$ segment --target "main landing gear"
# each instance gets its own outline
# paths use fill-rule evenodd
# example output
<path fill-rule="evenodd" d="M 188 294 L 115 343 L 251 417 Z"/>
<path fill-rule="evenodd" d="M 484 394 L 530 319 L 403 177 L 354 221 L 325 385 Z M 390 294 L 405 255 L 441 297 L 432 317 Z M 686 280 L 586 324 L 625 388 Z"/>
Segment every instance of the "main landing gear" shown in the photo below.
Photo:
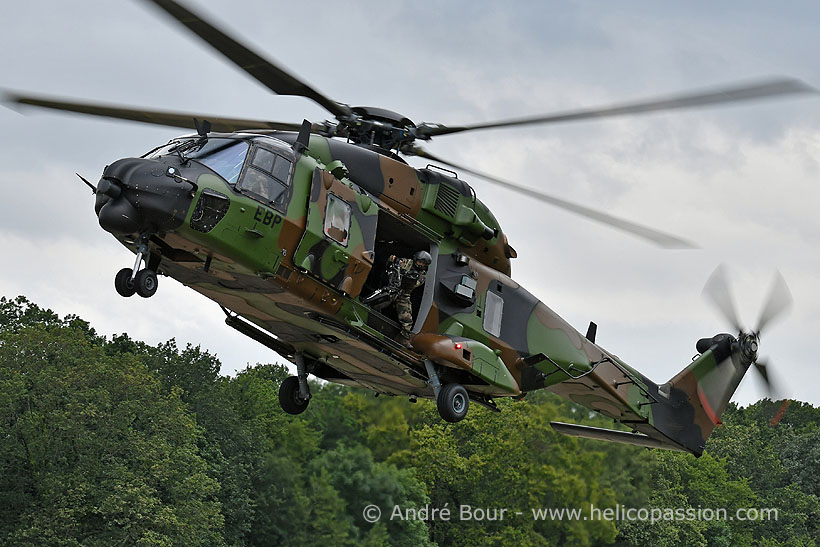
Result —
<path fill-rule="evenodd" d="M 438 374 L 433 363 L 427 359 L 425 363 L 429 378 L 428 383 L 433 389 L 439 414 L 445 421 L 453 423 L 461 421 L 466 417 L 469 407 L 469 396 L 467 390 L 460 384 L 452 383 L 441 385 Z M 288 377 L 281 383 L 278 394 L 281 408 L 288 414 L 297 415 L 303 413 L 308 407 L 311 397 L 307 380 L 308 372 L 303 354 L 298 353 L 293 357 L 297 368 L 297 375 Z M 415 396 L 411 395 L 410 401 L 415 403 Z"/>
<path fill-rule="evenodd" d="M 466 390 L 462 385 L 453 383 L 444 386 L 440 391 L 436 399 L 438 412 L 442 418 L 446 421 L 454 423 L 462 420 L 466 417 L 469 406 L 469 398 Z"/>
<path fill-rule="evenodd" d="M 123 268 L 116 274 L 114 282 L 116 291 L 123 297 L 132 297 L 135 293 L 144 298 L 148 298 L 154 295 L 158 286 L 158 281 L 156 271 L 160 261 L 151 256 L 148 246 L 144 243 L 139 244 L 135 263 L 133 268 Z M 146 262 L 146 268 L 141 270 L 139 269 L 144 259 Z"/>
<path fill-rule="evenodd" d="M 279 391 L 279 400 L 281 408 L 287 413 L 294 415 L 300 414 L 306 410 L 310 401 L 311 396 L 307 379 L 307 369 L 305 365 L 303 354 L 297 353 L 294 357 L 297 368 L 297 376 L 291 376 L 287 378 L 281 383 Z"/>
<path fill-rule="evenodd" d="M 469 408 L 469 397 L 465 388 L 461 385 L 456 383 L 452 383 L 442 386 L 434 365 L 430 360 L 426 360 L 425 363 L 429 378 L 428 382 L 433 389 L 435 395 L 438 412 L 443 420 L 453 423 L 463 420 L 466 416 Z"/>

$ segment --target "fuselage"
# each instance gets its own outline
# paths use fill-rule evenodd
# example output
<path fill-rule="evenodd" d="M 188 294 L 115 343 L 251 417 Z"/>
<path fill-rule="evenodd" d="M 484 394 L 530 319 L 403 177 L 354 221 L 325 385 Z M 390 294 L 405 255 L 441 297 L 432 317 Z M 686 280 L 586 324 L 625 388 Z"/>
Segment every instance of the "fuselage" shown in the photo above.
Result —
<path fill-rule="evenodd" d="M 151 255 L 158 270 L 215 301 L 229 314 L 229 324 L 244 320 L 246 334 L 255 330 L 288 359 L 297 352 L 310 360 L 312 374 L 327 380 L 366 387 L 381 393 L 434 397 L 424 370 L 425 359 L 441 365 L 442 381 L 462 383 L 475 400 L 491 405 L 493 396 L 521 396 L 534 389 L 550 388 L 590 408 L 624 421 L 645 422 L 651 417 L 640 401 L 649 401 L 654 384 L 579 333 L 510 277 L 510 259 L 516 255 L 495 218 L 465 181 L 433 169 L 415 169 L 391 154 L 313 135 L 306 151 L 294 152 L 295 133 L 212 134 L 197 144 L 198 136 L 184 137 L 139 159 L 124 159 L 109 166 L 102 177 L 124 188 L 118 197 L 97 194 L 97 210 L 102 225 L 133 251 L 141 234 L 150 234 Z M 410 350 L 393 341 L 400 329 L 392 309 L 375 310 L 362 303 L 362 299 L 386 283 L 385 263 L 390 255 L 409 256 L 423 248 L 434 257 L 424 286 L 413 293 L 414 336 Z M 137 213 L 124 222 L 111 221 L 109 210 L 128 209 L 132 203 Z M 128 196 L 129 204 L 117 204 Z"/>

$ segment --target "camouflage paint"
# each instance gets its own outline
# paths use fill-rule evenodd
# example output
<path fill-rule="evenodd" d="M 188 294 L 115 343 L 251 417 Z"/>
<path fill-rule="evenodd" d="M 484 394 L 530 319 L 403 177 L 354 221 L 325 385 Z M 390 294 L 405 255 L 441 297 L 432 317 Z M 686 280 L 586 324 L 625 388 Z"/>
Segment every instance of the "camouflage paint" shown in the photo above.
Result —
<path fill-rule="evenodd" d="M 312 176 L 307 225 L 293 258 L 295 264 L 349 296 L 358 296 L 373 264 L 378 207 L 368 195 L 350 183 L 346 184 L 336 179 L 333 174 L 317 168 Z M 327 209 L 332 203 L 328 200 L 339 200 L 345 203 L 349 209 L 347 233 L 334 235 L 325 230 Z"/>
<path fill-rule="evenodd" d="M 183 226 L 151 237 L 152 252 L 163 257 L 158 271 L 175 278 L 304 354 L 316 376 L 385 393 L 433 397 L 424 366 L 425 357 L 438 364 L 442 381 L 462 383 L 474 399 L 490 404 L 493 396 L 522 396 L 532 390 L 545 388 L 640 431 L 664 446 L 682 448 L 698 455 L 746 369 L 734 349 L 718 359 L 708 350 L 668 383 L 660 387 L 579 333 L 557 314 L 509 277 L 510 259 L 516 255 L 493 215 L 466 183 L 428 169 L 416 170 L 381 152 L 312 135 L 308 151 L 296 156 L 289 187 L 280 203 L 263 205 L 192 160 L 181 172 L 198 184 Z M 393 341 L 400 325 L 360 302 L 359 295 L 373 264 L 380 212 L 402 222 L 415 241 L 428 241 L 436 246 L 435 278 L 429 278 L 425 290 L 433 290 L 433 303 L 410 350 Z M 190 227 L 196 204 L 206 190 L 228 196 L 230 203 L 223 216 L 206 233 Z M 341 200 L 349 206 L 351 224 L 348 234 L 328 234 L 324 223 L 329 200 Z M 280 149 L 295 141 L 295 134 L 270 132 L 242 136 Z M 133 236 L 117 236 L 129 249 L 135 249 Z"/>

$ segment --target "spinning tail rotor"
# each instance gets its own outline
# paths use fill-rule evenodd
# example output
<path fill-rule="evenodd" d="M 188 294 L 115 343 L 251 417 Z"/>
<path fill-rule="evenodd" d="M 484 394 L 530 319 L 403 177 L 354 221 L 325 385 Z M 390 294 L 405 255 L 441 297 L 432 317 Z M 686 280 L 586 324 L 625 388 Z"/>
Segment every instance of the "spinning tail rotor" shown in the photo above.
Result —
<path fill-rule="evenodd" d="M 705 298 L 713 304 L 738 334 L 736 341 L 732 346 L 733 354 L 736 350 L 741 361 L 746 366 L 753 365 L 761 377 L 767 389 L 771 393 L 772 385 L 768 370 L 768 360 L 758 358 L 759 343 L 763 330 L 775 319 L 780 316 L 790 308 L 794 301 L 783 276 L 777 271 L 755 328 L 750 331 L 745 331 L 739 320 L 735 305 L 724 268 L 722 264 L 712 274 L 704 287 L 703 294 Z M 718 338 L 727 335 L 718 335 L 710 339 L 703 339 L 698 342 L 698 349 L 701 353 L 713 345 L 713 341 L 718 342 Z"/>
<path fill-rule="evenodd" d="M 754 366 L 771 394 L 772 388 L 767 361 L 758 355 L 762 330 L 791 306 L 792 298 L 783 278 L 778 272 L 775 277 L 756 327 L 747 331 L 740 322 L 723 265 L 719 266 L 707 281 L 703 291 L 704 297 L 714 305 L 730 325 L 736 334 L 721 333 L 709 338 L 700 339 L 697 343 L 698 356 L 668 382 L 659 388 L 659 394 L 669 401 L 666 410 L 656 410 L 655 428 L 674 441 L 697 455 L 702 452 L 706 441 L 716 426 L 721 424 L 720 418 L 748 369 Z"/>

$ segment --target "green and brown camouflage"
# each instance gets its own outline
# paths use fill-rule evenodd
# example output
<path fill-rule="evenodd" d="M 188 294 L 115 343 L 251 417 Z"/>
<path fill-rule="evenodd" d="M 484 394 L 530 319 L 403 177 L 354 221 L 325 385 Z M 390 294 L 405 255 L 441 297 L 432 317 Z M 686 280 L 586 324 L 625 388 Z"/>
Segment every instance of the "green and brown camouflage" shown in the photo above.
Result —
<path fill-rule="evenodd" d="M 330 172 L 316 168 L 312 177 L 310 198 L 307 215 L 307 226 L 293 257 L 293 261 L 300 269 L 308 272 L 347 295 L 353 297 L 358 296 L 373 264 L 378 208 L 367 194 L 359 190 L 350 182 L 345 183 L 339 180 Z"/>
<path fill-rule="evenodd" d="M 268 344 L 291 361 L 298 352 L 309 362 L 311 373 L 325 380 L 360 386 L 385 394 L 432 398 L 436 395 L 425 368 L 425 360 L 435 364 L 442 383 L 460 383 L 474 401 L 494 409 L 493 397 L 521 397 L 536 389 L 547 389 L 624 424 L 637 433 L 614 432 L 604 433 L 555 424 L 559 432 L 699 453 L 746 369 L 730 338 L 707 350 L 671 381 L 659 386 L 583 335 L 509 277 L 510 259 L 515 255 L 497 221 L 466 182 L 431 169 L 413 169 L 394 156 L 313 135 L 305 152 L 294 153 L 295 134 L 271 132 L 215 135 L 209 138 L 247 141 L 251 153 L 262 146 L 293 162 L 286 188 L 279 201 L 263 203 L 259 196 L 243 190 L 242 175 L 232 184 L 195 160 L 184 162 L 174 153 L 142 160 L 159 165 L 154 172 L 171 166 L 196 185 L 185 219 L 173 228 L 151 235 L 151 256 L 162 256 L 158 269 L 220 304 L 234 321 L 239 317 L 268 338 Z M 426 281 L 413 302 L 415 322 L 411 350 L 394 341 L 402 326 L 397 317 L 362 304 L 364 293 L 380 286 L 387 258 L 382 255 L 399 247 L 409 254 L 423 248 L 433 255 Z M 128 247 L 136 251 L 137 234 L 114 234 Z M 103 177 L 120 176 L 114 163 Z"/>

